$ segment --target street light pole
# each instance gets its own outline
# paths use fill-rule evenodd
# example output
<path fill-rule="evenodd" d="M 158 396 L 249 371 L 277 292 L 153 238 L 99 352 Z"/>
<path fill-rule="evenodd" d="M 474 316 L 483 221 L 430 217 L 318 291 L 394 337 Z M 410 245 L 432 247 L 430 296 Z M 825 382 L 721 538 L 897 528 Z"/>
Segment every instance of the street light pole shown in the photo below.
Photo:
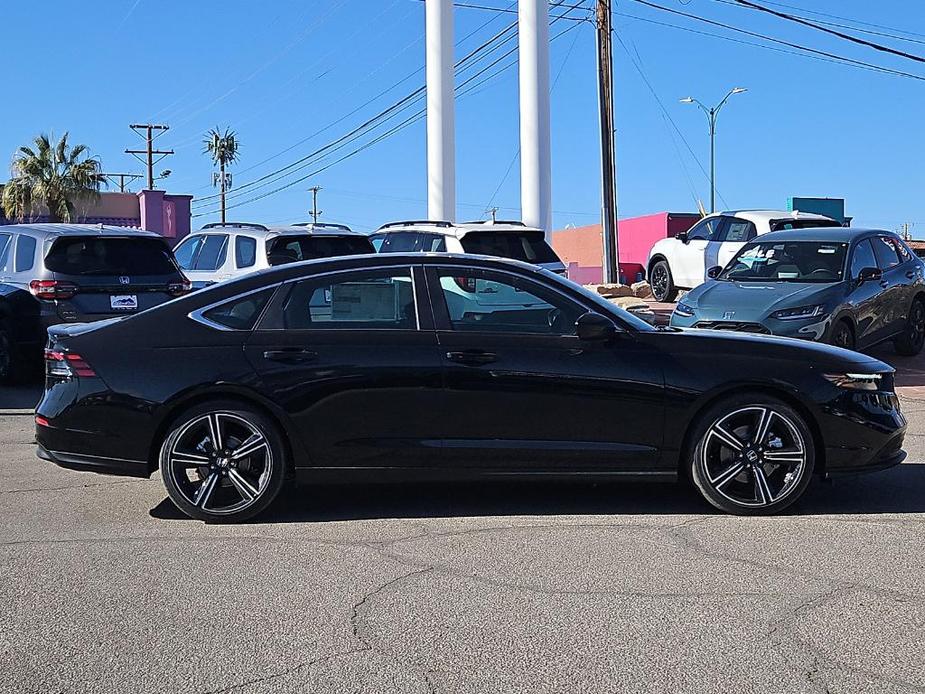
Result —
<path fill-rule="evenodd" d="M 716 192 L 715 179 L 715 148 L 716 120 L 719 112 L 732 95 L 746 92 L 747 88 L 735 87 L 729 91 L 719 103 L 715 107 L 708 108 L 699 100 L 689 96 L 682 99 L 680 103 L 695 104 L 707 115 L 709 123 L 710 143 L 710 183 L 711 187 L 710 204 L 710 212 L 715 213 L 715 196 Z"/>

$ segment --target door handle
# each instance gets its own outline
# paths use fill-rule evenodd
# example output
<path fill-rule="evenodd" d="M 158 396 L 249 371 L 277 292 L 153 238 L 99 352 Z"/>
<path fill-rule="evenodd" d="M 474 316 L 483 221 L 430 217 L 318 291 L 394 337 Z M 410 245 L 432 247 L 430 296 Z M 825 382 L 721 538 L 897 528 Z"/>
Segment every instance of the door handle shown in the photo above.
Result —
<path fill-rule="evenodd" d="M 448 360 L 467 365 L 474 366 L 488 364 L 497 361 L 497 354 L 479 350 L 469 350 L 465 351 L 450 351 L 445 354 Z"/>
<path fill-rule="evenodd" d="M 881 288 L 885 289 L 889 287 L 890 283 L 888 281 L 884 280 L 879 283 L 881 287 Z"/>
<path fill-rule="evenodd" d="M 910 270 L 905 273 L 906 278 L 910 279 L 911 280 L 916 278 L 917 274 L 915 271 Z"/>
<path fill-rule="evenodd" d="M 319 356 L 316 352 L 306 349 L 293 348 L 295 349 L 268 350 L 263 353 L 264 358 L 271 361 L 286 363 L 301 363 L 313 361 Z"/>

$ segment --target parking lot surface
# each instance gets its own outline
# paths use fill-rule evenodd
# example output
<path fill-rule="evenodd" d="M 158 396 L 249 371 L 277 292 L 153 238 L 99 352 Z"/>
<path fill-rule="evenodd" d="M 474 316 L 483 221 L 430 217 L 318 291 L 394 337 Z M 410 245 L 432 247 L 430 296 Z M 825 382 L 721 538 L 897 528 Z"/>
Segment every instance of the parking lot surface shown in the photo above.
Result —
<path fill-rule="evenodd" d="M 907 463 L 886 472 L 815 486 L 787 515 L 769 519 L 720 516 L 682 485 L 493 483 L 458 485 L 331 486 L 295 489 L 258 522 L 235 526 L 207 525 L 183 518 L 167 499 L 159 478 L 132 480 L 65 471 L 35 458 L 28 407 L 36 389 L 5 389 L 0 396 L 0 689 L 5 692 L 609 692 L 922 692 L 925 684 L 925 371 L 920 358 L 902 363 L 899 381 L 910 428 Z"/>

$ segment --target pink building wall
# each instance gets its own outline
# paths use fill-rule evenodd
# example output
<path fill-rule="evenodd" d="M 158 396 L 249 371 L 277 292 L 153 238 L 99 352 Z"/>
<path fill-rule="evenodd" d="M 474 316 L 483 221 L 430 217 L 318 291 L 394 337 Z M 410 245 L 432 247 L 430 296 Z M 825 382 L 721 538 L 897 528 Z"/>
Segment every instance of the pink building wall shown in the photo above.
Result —
<path fill-rule="evenodd" d="M 645 266 L 651 247 L 659 240 L 690 229 L 700 218 L 700 214 L 660 212 L 655 214 L 619 220 L 618 226 L 621 282 L 632 283 L 645 274 Z M 584 284 L 593 284 L 602 282 L 603 246 L 601 224 L 554 231 L 552 235 L 552 245 L 567 267 L 571 280 Z"/>

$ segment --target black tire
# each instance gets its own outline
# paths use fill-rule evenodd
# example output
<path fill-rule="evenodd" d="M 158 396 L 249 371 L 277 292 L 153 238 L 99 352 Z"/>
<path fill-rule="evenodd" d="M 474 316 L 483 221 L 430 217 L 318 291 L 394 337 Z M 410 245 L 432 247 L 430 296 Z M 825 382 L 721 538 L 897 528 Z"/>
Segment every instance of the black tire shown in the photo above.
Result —
<path fill-rule="evenodd" d="M 232 401 L 210 401 L 195 406 L 172 422 L 161 445 L 159 461 L 162 478 L 169 496 L 176 506 L 188 516 L 209 522 L 232 523 L 247 520 L 264 511 L 278 496 L 285 481 L 287 464 L 282 436 L 276 424 L 260 411 L 241 403 Z M 217 450 L 213 443 L 217 439 L 219 443 Z M 216 426 L 219 433 L 213 436 Z"/>
<path fill-rule="evenodd" d="M 925 302 L 920 298 L 916 298 L 912 304 L 904 331 L 894 339 L 894 347 L 897 353 L 904 356 L 914 356 L 919 354 L 925 345 Z"/>
<path fill-rule="evenodd" d="M 829 343 L 835 346 L 854 351 L 856 348 L 856 343 L 854 331 L 852 325 L 846 320 L 839 320 L 833 327 L 829 339 Z"/>
<path fill-rule="evenodd" d="M 675 286 L 669 264 L 666 260 L 659 260 L 653 265 L 649 275 L 649 281 L 651 290 L 656 301 L 661 302 L 672 302 L 677 298 L 678 290 Z"/>
<path fill-rule="evenodd" d="M 733 396 L 716 404 L 699 418 L 692 439 L 693 445 L 688 462 L 691 478 L 702 496 L 713 506 L 725 512 L 738 515 L 770 515 L 780 512 L 798 500 L 809 485 L 814 470 L 815 450 L 811 432 L 802 415 L 782 401 L 763 394 Z M 758 441 L 758 433 L 763 425 L 765 434 Z"/>

